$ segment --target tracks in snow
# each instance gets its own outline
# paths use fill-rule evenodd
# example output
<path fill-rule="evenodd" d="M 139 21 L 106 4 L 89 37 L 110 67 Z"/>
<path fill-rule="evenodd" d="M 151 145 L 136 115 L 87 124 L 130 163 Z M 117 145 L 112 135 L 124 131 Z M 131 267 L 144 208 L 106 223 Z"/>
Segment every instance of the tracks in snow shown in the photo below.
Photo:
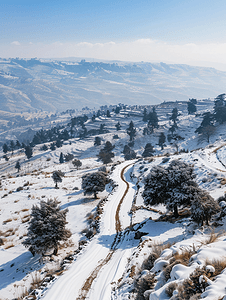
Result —
<path fill-rule="evenodd" d="M 129 167 L 132 164 L 129 164 L 122 169 L 120 175 L 121 180 L 126 183 L 126 188 L 124 193 L 117 207 L 116 213 L 115 216 L 115 223 L 116 235 L 112 244 L 110 252 L 108 254 L 95 269 L 87 279 L 84 284 L 81 290 L 81 293 L 77 300 L 85 300 L 88 293 L 91 287 L 93 282 L 97 277 L 99 272 L 102 268 L 105 265 L 109 262 L 117 248 L 117 246 L 121 240 L 121 232 L 122 228 L 119 215 L 121 206 L 125 197 L 127 194 L 129 189 L 129 185 L 127 181 L 124 179 L 124 175 L 125 169 Z"/>
<path fill-rule="evenodd" d="M 57 280 L 55 284 L 49 289 L 43 299 L 46 300 L 75 300 L 83 300 L 87 298 L 101 300 L 110 299 L 111 288 L 110 283 L 121 275 L 121 271 L 125 265 L 132 249 L 123 246 L 122 229 L 130 225 L 130 219 L 128 212 L 132 204 L 133 197 L 135 190 L 130 187 L 134 184 L 127 182 L 123 177 L 125 172 L 128 177 L 126 170 L 131 164 L 125 162 L 114 169 L 113 176 L 117 179 L 118 186 L 117 190 L 113 194 L 109 195 L 109 200 L 105 205 L 104 214 L 102 215 L 100 227 L 101 229 L 100 234 L 95 236 L 66 273 Z M 123 218 L 123 223 L 121 219 Z"/>

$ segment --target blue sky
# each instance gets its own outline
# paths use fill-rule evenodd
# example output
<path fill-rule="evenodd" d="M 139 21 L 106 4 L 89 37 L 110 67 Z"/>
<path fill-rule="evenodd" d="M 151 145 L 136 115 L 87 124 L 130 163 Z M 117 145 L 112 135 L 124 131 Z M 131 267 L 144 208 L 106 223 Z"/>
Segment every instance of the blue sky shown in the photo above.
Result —
<path fill-rule="evenodd" d="M 24 1 L 0 0 L 0 57 L 62 57 L 69 56 L 138 61 L 144 60 L 188 63 L 190 62 L 205 63 L 226 64 L 226 60 L 221 60 L 226 53 L 226 23 L 225 19 L 226 1 L 220 0 L 211 1 L 205 0 L 141 0 L 137 1 L 131 0 L 112 1 L 94 0 L 65 1 L 51 0 L 34 0 Z"/>

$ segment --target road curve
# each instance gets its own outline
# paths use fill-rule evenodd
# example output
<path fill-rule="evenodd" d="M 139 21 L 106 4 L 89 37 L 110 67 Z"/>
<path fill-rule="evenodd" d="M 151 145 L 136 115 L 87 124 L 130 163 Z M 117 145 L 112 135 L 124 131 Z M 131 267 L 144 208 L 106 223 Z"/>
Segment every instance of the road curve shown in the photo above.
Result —
<path fill-rule="evenodd" d="M 109 195 L 108 200 L 104 207 L 104 212 L 101 219 L 100 226 L 100 233 L 95 236 L 80 255 L 77 258 L 75 262 L 71 265 L 70 269 L 66 272 L 50 287 L 42 298 L 45 300 L 74 300 L 76 299 L 81 300 L 85 299 L 93 282 L 97 277 L 100 270 L 110 261 L 118 243 L 120 242 L 119 235 L 122 228 L 119 218 L 120 214 L 120 207 L 122 207 L 122 203 L 126 200 L 129 188 L 129 184 L 124 180 L 122 174 L 131 163 L 125 162 L 115 167 L 112 176 L 118 185 L 117 189 L 113 194 Z M 128 197 L 127 201 L 132 203 L 131 197 Z M 130 210 L 131 206 L 127 206 L 126 210 Z M 105 299 L 103 298 L 95 298 L 98 299 Z"/>

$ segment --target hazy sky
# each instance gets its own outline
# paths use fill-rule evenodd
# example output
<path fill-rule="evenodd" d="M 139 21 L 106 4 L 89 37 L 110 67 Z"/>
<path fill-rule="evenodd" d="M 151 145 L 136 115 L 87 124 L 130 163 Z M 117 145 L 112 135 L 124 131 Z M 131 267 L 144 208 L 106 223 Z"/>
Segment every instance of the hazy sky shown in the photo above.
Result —
<path fill-rule="evenodd" d="M 101 0 L 44 0 L 31 0 L 27 1 L 19 0 L 0 0 L 0 57 L 22 57 L 26 58 L 35 57 L 41 58 L 72 57 L 85 57 L 112 60 L 143 61 L 159 61 L 177 63 L 184 63 L 219 67 L 226 70 L 226 22 L 225 18 L 226 8 L 226 0 L 220 0 L 128 0 L 115 1 Z"/>

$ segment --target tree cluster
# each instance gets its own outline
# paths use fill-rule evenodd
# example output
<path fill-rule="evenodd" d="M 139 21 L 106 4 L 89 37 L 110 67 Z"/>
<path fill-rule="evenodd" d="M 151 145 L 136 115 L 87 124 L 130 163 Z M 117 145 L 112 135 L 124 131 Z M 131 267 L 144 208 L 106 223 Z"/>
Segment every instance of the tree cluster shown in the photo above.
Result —
<path fill-rule="evenodd" d="M 178 217 L 178 208 L 191 205 L 192 218 L 197 222 L 208 222 L 211 217 L 211 214 L 217 211 L 219 207 L 212 197 L 206 192 L 199 188 L 197 184 L 194 180 L 196 176 L 194 173 L 194 169 L 192 165 L 187 164 L 180 160 L 172 160 L 168 167 L 157 166 L 153 167 L 148 175 L 144 180 L 144 187 L 143 196 L 144 200 L 147 205 L 156 205 L 161 203 L 165 204 L 168 210 L 173 211 L 175 217 Z"/>
<path fill-rule="evenodd" d="M 102 148 L 97 156 L 98 156 L 99 160 L 101 160 L 104 164 L 108 164 L 108 163 L 112 162 L 112 158 L 114 157 L 114 153 L 111 151 L 113 150 L 115 146 L 112 145 L 111 142 L 107 141 L 105 144 L 104 148 Z"/>
<path fill-rule="evenodd" d="M 136 158 L 136 154 L 134 150 L 133 150 L 127 145 L 125 145 L 123 151 L 124 156 L 125 160 L 131 160 Z"/>
<path fill-rule="evenodd" d="M 148 157 L 153 156 L 154 150 L 154 148 L 151 143 L 147 143 L 144 150 L 142 154 L 142 157 Z"/>
<path fill-rule="evenodd" d="M 154 106 L 152 109 L 153 110 L 148 113 L 146 107 L 144 110 L 143 116 L 143 120 L 144 122 L 148 122 L 147 127 L 144 128 L 144 132 L 143 133 L 144 135 L 153 133 L 154 129 L 159 127 L 158 122 L 159 122 L 158 117 Z"/>

